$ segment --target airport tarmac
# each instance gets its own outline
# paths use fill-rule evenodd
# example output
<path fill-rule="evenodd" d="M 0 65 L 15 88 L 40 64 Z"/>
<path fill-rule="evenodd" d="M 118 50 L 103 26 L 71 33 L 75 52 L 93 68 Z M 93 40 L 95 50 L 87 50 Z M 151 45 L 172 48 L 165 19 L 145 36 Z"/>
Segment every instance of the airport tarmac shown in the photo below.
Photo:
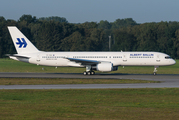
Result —
<path fill-rule="evenodd" d="M 151 83 L 123 84 L 78 84 L 58 85 L 0 85 L 0 89 L 104 89 L 127 88 L 179 88 L 179 74 L 159 74 L 155 76 L 151 74 L 122 74 L 104 73 L 93 75 L 87 76 L 89 75 L 85 76 L 83 74 L 77 73 L 0 73 L 0 78 L 84 78 L 103 79 L 108 79 L 106 78 L 115 79 L 128 79 L 145 80 L 149 80 L 160 81 L 163 83 Z"/>

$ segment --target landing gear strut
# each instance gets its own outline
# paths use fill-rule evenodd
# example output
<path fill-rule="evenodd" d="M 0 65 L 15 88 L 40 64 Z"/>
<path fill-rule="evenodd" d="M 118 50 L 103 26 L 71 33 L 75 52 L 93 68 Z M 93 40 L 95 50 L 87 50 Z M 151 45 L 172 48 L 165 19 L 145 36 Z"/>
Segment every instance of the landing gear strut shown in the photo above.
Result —
<path fill-rule="evenodd" d="M 94 75 L 95 73 L 95 72 L 91 70 L 91 66 L 89 65 L 86 66 L 86 71 L 83 72 L 84 75 Z"/>
<path fill-rule="evenodd" d="M 157 70 L 158 66 L 154 66 L 153 76 L 154 75 L 155 77 Z"/>

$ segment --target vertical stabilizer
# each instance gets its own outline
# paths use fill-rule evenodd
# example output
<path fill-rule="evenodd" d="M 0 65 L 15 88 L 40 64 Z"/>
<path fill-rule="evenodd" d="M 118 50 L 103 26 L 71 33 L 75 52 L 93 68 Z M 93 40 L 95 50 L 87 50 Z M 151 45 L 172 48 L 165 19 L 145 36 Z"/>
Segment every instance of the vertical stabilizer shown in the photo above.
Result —
<path fill-rule="evenodd" d="M 17 27 L 13 26 L 8 26 L 8 29 L 10 33 L 12 39 L 15 47 L 18 54 L 29 53 L 34 53 L 40 51 L 26 38 L 27 37 L 23 35 L 21 31 L 19 31 L 19 29 Z"/>

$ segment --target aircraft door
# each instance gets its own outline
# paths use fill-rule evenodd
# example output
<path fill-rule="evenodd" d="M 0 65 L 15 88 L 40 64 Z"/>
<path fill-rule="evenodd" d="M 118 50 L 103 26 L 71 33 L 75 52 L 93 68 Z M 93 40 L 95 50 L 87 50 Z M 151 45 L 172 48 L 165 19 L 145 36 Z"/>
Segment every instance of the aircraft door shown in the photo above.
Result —
<path fill-rule="evenodd" d="M 40 62 L 40 55 L 38 53 L 36 61 L 39 62 Z"/>
<path fill-rule="evenodd" d="M 127 62 L 127 59 L 125 54 L 123 54 L 123 62 Z"/>
<path fill-rule="evenodd" d="M 160 62 L 160 56 L 158 54 L 157 57 L 156 61 L 159 62 Z"/>

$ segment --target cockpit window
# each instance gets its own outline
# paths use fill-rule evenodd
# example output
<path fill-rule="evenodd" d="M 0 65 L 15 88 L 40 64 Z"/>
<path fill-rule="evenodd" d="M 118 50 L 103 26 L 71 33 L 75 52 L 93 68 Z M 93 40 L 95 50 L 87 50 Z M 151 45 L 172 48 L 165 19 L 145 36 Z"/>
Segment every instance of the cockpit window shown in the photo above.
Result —
<path fill-rule="evenodd" d="M 171 59 L 171 57 L 170 56 L 166 56 L 165 59 Z"/>

